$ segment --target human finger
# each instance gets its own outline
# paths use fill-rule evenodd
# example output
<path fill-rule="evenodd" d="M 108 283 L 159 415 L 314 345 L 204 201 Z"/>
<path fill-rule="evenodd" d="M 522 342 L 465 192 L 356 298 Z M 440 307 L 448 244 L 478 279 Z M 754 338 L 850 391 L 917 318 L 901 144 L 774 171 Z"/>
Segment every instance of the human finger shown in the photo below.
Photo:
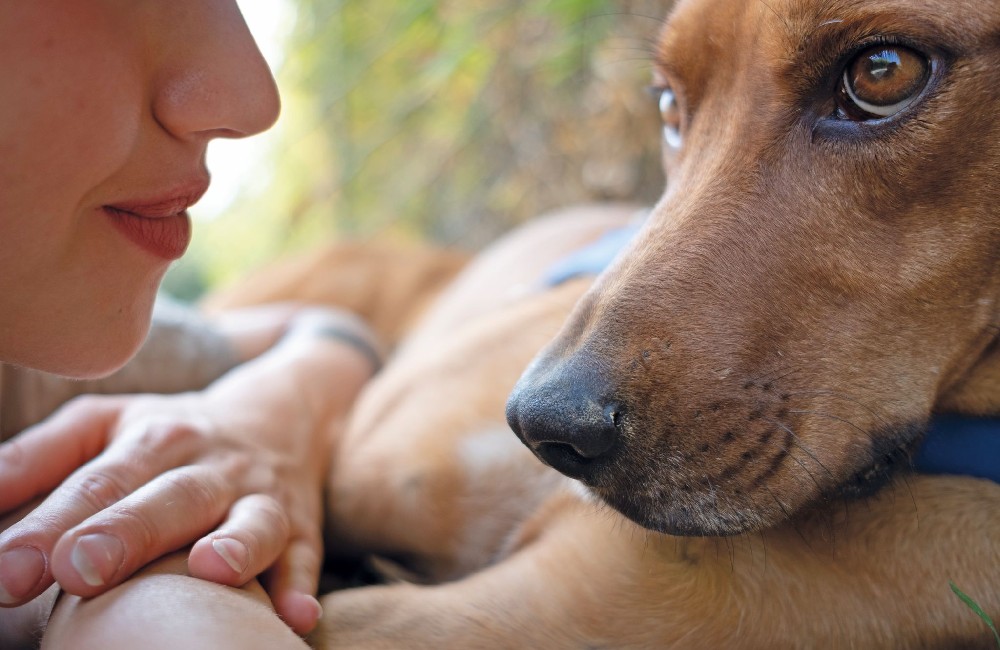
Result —
<path fill-rule="evenodd" d="M 119 416 L 123 403 L 122 399 L 86 397 L 71 401 L 47 420 L 24 431 L 11 440 L 0 445 L 0 512 L 7 512 L 39 496 L 50 492 L 75 470 L 98 455 L 106 447 L 108 434 Z"/>
<path fill-rule="evenodd" d="M 314 629 L 322 614 L 322 609 L 319 602 L 314 595 L 317 591 L 322 559 L 321 541 L 317 537 L 302 537 L 294 539 L 272 567 L 263 581 L 278 614 L 298 635 L 304 636 Z"/>
<path fill-rule="evenodd" d="M 196 427 L 160 419 L 141 419 L 133 422 L 123 429 L 118 440 L 100 456 L 78 469 L 46 498 L 40 505 L 0 534 L 0 606 L 17 606 L 32 599 L 53 583 L 51 552 L 65 532 L 136 491 L 151 479 L 182 463 L 201 442 Z"/>
<path fill-rule="evenodd" d="M 51 556 L 52 574 L 66 592 L 85 597 L 95 596 L 120 583 L 149 562 L 186 545 L 215 526 L 225 515 L 235 497 L 232 484 L 223 474 L 205 466 L 188 466 L 167 471 L 131 494 L 97 513 L 62 536 L 56 544 Z"/>
<path fill-rule="evenodd" d="M 273 498 L 263 495 L 251 495 L 239 499 L 233 506 L 226 521 L 215 531 L 195 544 L 189 556 L 188 566 L 192 576 L 235 587 L 241 586 L 270 567 L 286 548 L 291 532 L 289 520 L 284 508 Z"/>

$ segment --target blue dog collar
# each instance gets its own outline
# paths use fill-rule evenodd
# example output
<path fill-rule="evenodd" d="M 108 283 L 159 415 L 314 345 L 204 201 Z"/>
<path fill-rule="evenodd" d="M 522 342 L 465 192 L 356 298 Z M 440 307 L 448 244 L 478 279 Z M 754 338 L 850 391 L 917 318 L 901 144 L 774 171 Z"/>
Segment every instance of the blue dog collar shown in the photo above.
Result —
<path fill-rule="evenodd" d="M 1000 418 L 978 418 L 953 415 L 938 415 L 931 421 L 926 438 L 913 457 L 914 467 L 918 471 L 930 474 L 954 474 L 978 477 L 1000 482 Z M 550 287 L 556 286 L 576 277 L 596 275 L 606 269 L 642 226 L 641 222 L 610 231 L 593 243 L 556 262 L 544 276 L 544 285 Z"/>

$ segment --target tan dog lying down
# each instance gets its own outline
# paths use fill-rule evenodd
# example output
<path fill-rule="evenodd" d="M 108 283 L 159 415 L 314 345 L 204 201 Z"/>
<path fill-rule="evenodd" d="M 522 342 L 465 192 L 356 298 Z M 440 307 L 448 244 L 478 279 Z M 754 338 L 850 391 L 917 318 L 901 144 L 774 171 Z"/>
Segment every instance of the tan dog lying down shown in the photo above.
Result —
<path fill-rule="evenodd" d="M 934 0 L 679 0 L 657 44 L 654 81 L 659 93 L 668 188 L 633 243 L 589 288 L 582 282 L 531 292 L 545 266 L 625 216 L 600 214 L 533 225 L 478 259 L 435 304 L 360 402 L 331 470 L 329 543 L 334 554 L 380 554 L 383 568 L 427 582 L 345 590 L 329 595 L 317 644 L 335 648 L 991 647 L 991 633 L 947 588 L 950 579 L 1000 617 L 1000 486 L 967 478 L 897 477 L 933 411 L 1000 414 L 1000 119 L 1000 0 L 964 3 Z"/>
<path fill-rule="evenodd" d="M 537 461 L 504 423 L 504 404 L 510 390 L 531 358 L 557 331 L 589 283 L 579 280 L 549 291 L 531 291 L 542 269 L 568 250 L 623 221 L 633 212 L 625 208 L 570 214 L 538 222 L 510 236 L 477 259 L 437 303 L 400 352 L 364 394 L 335 457 L 330 486 L 329 548 L 336 554 L 371 553 L 394 559 L 427 585 L 403 583 L 337 591 L 323 598 L 324 622 L 311 641 L 319 648 L 777 648 L 789 647 L 924 648 L 990 647 L 989 630 L 949 592 L 949 579 L 976 595 L 989 613 L 1000 609 L 997 586 L 1000 486 L 976 479 L 911 476 L 875 497 L 813 509 L 771 529 L 727 538 L 672 537 L 642 529 L 574 487 L 573 483 Z"/>

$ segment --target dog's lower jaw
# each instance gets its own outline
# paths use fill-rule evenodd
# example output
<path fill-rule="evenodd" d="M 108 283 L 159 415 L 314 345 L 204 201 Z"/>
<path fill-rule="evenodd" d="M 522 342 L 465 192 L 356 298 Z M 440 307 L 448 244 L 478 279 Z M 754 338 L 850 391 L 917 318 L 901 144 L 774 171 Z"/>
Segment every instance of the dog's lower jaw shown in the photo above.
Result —
<path fill-rule="evenodd" d="M 845 481 L 830 492 L 830 499 L 846 500 L 861 499 L 870 497 L 892 482 L 895 477 L 913 468 L 912 457 L 915 450 L 926 434 L 928 426 L 927 420 L 894 427 L 871 436 L 872 442 L 870 460 Z"/>
<path fill-rule="evenodd" d="M 911 455 L 926 431 L 926 420 L 872 432 L 869 450 L 856 466 L 844 466 L 836 470 L 846 478 L 836 481 L 828 475 L 829 484 L 819 485 L 817 477 L 801 462 L 789 465 L 798 474 L 780 484 L 769 485 L 765 483 L 747 491 L 738 486 L 715 483 L 706 475 L 699 477 L 685 470 L 675 462 L 656 461 L 638 462 L 625 456 L 586 485 L 586 489 L 606 504 L 638 525 L 658 533 L 688 537 L 722 537 L 739 535 L 771 528 L 809 513 L 828 508 L 835 504 L 871 497 L 888 485 L 900 474 L 912 470 Z M 652 467 L 668 467 L 669 476 L 657 476 Z M 644 466 L 650 471 L 635 472 L 634 468 Z M 683 471 L 683 479 L 676 476 Z"/>
<path fill-rule="evenodd" d="M 638 525 L 658 533 L 682 537 L 728 537 L 769 527 L 759 511 L 754 509 L 745 509 L 726 511 L 720 511 L 716 508 L 679 505 L 672 508 L 657 509 L 615 493 L 605 493 L 595 491 L 602 501 L 621 514 Z"/>

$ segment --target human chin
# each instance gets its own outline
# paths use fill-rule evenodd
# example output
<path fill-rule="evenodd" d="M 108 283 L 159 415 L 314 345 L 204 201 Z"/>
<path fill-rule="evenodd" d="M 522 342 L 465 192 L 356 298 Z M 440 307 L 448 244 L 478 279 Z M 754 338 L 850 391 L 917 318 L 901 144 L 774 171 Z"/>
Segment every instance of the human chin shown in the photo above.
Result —
<path fill-rule="evenodd" d="M 111 278 L 90 278 L 91 282 L 80 283 L 64 282 L 61 291 L 51 294 L 26 315 L 25 320 L 35 323 L 30 331 L 22 331 L 17 351 L 4 358 L 16 365 L 76 379 L 94 379 L 109 375 L 127 363 L 142 345 L 149 331 L 152 310 L 163 269 L 137 276 L 119 276 L 117 283 Z"/>
<path fill-rule="evenodd" d="M 54 371 L 69 377 L 84 379 L 100 378 L 116 371 L 126 364 L 142 346 L 149 332 L 153 307 L 162 272 L 155 277 L 149 278 L 145 286 L 128 293 L 119 293 L 116 300 L 102 301 L 98 309 L 94 310 L 92 323 L 87 327 L 94 333 L 88 337 L 72 337 L 70 341 L 76 352 L 65 355 L 61 370 Z"/>

